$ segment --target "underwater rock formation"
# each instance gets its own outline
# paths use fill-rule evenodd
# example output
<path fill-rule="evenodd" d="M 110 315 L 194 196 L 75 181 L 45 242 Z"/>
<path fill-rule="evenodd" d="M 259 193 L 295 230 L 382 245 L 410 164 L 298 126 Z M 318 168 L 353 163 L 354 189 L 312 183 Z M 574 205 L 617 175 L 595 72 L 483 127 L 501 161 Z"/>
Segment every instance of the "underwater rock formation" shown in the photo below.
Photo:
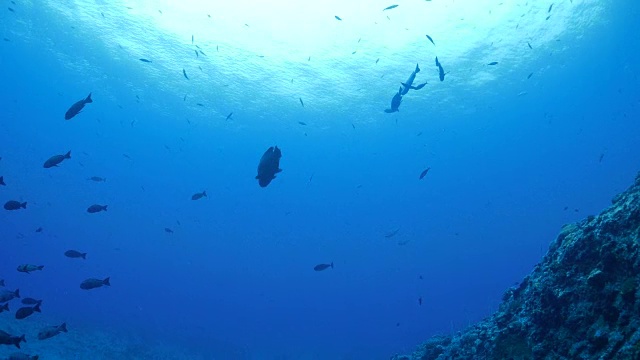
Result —
<path fill-rule="evenodd" d="M 565 225 L 542 260 L 520 284 L 507 290 L 498 311 L 481 322 L 455 335 L 434 337 L 423 344 L 411 355 L 393 356 L 392 360 L 438 360 L 461 359 L 485 360 L 512 359 L 516 360 L 539 359 L 640 359 L 640 179 L 639 173 L 633 185 L 612 200 L 612 205 L 597 216 L 590 216 L 581 222 Z"/>

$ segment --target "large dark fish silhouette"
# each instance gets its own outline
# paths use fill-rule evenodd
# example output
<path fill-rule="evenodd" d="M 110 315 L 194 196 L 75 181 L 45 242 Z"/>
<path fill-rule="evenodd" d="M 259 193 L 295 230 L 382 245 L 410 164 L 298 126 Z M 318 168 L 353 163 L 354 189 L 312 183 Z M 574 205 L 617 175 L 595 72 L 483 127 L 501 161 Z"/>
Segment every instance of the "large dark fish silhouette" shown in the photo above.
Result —
<path fill-rule="evenodd" d="M 87 97 L 87 98 L 80 100 L 75 103 L 69 108 L 65 114 L 65 120 L 69 120 L 81 112 L 84 107 L 87 103 L 92 103 L 93 101 L 91 97 L 91 92 Z"/>
<path fill-rule="evenodd" d="M 262 188 L 268 186 L 272 180 L 277 176 L 274 175 L 282 171 L 279 167 L 279 163 L 281 156 L 281 150 L 276 146 L 274 147 L 270 147 L 262 156 L 258 166 L 258 174 L 255 178 L 259 180 L 259 184 Z"/>

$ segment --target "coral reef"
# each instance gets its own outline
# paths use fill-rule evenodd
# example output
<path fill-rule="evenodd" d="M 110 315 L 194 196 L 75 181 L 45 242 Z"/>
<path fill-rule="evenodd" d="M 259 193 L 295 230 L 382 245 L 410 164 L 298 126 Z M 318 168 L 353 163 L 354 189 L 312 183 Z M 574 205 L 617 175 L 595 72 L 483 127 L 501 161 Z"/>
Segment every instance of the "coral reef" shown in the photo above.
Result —
<path fill-rule="evenodd" d="M 576 224 L 565 225 L 543 259 L 520 284 L 506 291 L 498 311 L 481 322 L 455 335 L 434 337 L 422 345 L 411 355 L 393 356 L 392 360 L 438 360 L 453 359 L 494 360 L 511 359 L 515 360 L 540 359 L 640 359 L 640 298 L 639 289 L 640 259 L 638 245 L 640 238 L 640 173 L 633 185 L 612 200 L 612 205 L 597 216 L 591 216 Z"/>

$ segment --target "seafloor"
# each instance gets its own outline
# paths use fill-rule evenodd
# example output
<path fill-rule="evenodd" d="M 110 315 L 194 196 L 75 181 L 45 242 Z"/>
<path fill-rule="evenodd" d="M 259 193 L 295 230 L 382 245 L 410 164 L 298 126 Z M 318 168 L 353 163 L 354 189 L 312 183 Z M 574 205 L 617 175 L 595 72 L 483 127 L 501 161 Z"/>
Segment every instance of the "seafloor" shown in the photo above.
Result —
<path fill-rule="evenodd" d="M 565 225 L 542 260 L 522 282 L 506 291 L 498 311 L 475 325 L 453 335 L 433 337 L 420 346 L 412 355 L 394 355 L 391 360 L 432 360 L 467 359 L 471 360 L 584 359 L 640 359 L 640 259 L 639 252 L 640 230 L 640 173 L 629 189 L 613 198 L 612 205 L 597 216 L 590 216 L 578 223 Z"/>

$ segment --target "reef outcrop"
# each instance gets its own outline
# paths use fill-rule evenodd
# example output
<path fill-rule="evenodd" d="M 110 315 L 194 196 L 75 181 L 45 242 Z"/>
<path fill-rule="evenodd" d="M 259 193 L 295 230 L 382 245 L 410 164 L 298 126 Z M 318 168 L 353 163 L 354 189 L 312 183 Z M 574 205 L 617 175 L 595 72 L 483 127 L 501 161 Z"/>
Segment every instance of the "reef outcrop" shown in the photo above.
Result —
<path fill-rule="evenodd" d="M 597 216 L 590 216 L 577 223 L 565 225 L 542 260 L 520 284 L 507 290 L 497 312 L 466 330 L 450 336 L 433 337 L 419 347 L 412 355 L 393 355 L 392 360 L 432 360 L 467 359 L 471 360 L 586 359 L 640 359 L 640 173 L 633 186 L 612 199 L 612 205 Z"/>

